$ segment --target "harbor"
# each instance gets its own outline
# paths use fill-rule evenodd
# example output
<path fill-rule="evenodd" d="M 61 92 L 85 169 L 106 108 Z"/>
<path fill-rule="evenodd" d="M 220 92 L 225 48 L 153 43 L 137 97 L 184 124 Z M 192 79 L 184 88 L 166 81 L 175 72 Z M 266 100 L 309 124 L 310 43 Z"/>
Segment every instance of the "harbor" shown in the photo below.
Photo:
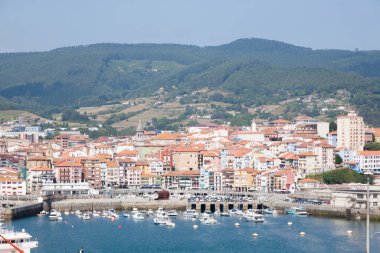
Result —
<path fill-rule="evenodd" d="M 249 252 L 253 249 L 257 252 L 349 252 L 363 252 L 365 243 L 365 223 L 358 220 L 350 221 L 339 219 L 310 216 L 277 214 L 279 215 L 267 214 L 261 216 L 265 219 L 261 222 L 246 221 L 245 216 L 246 212 L 241 213 L 232 211 L 225 217 L 221 213 L 209 214 L 216 223 L 204 223 L 203 216 L 199 213 L 191 219 L 188 212 L 176 211 L 177 215 L 168 217 L 176 226 L 158 225 L 156 221 L 160 210 L 169 213 L 170 210 L 156 209 L 151 210 L 136 209 L 125 212 L 111 211 L 118 215 L 113 218 L 111 216 L 103 217 L 103 212 L 99 211 L 99 216 L 90 213 L 90 219 L 84 218 L 85 212 L 75 212 L 61 213 L 61 220 L 51 220 L 48 214 L 9 221 L 8 225 L 18 230 L 28 227 L 28 232 L 40 240 L 37 248 L 32 251 L 38 253 L 51 253 L 51 249 L 59 248 L 61 252 L 78 252 L 81 248 L 86 252 L 148 252 L 154 250 L 154 252 L 176 252 L 185 253 L 190 252 L 209 253 L 220 252 L 224 253 L 237 252 Z M 371 223 L 371 248 L 374 250 L 380 247 L 380 238 L 375 233 L 380 230 L 380 223 Z M 142 213 L 142 219 L 137 218 L 136 212 Z"/>

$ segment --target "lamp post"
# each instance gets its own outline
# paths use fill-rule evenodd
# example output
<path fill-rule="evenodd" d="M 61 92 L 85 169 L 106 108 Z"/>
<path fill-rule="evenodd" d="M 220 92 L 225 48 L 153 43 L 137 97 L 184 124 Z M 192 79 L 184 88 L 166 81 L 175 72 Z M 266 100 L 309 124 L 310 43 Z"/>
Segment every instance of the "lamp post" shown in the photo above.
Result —
<path fill-rule="evenodd" d="M 370 253 L 370 243 L 369 226 L 370 225 L 369 212 L 370 208 L 369 207 L 370 203 L 369 198 L 370 197 L 369 192 L 370 175 L 371 175 L 370 173 L 366 173 L 367 175 L 367 203 L 366 207 L 367 207 L 366 226 L 366 253 Z"/>

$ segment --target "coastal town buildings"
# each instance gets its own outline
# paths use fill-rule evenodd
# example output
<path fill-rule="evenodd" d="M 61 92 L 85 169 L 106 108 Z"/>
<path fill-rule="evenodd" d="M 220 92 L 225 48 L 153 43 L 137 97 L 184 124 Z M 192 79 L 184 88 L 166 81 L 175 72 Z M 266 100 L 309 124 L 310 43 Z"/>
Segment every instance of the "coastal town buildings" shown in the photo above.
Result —
<path fill-rule="evenodd" d="M 358 116 L 355 112 L 350 112 L 346 115 L 337 117 L 337 147 L 346 147 L 351 150 L 358 151 L 362 151 L 364 147 L 365 143 L 365 125 L 362 117 Z"/>
<path fill-rule="evenodd" d="M 362 173 L 367 172 L 380 174 L 380 154 L 376 151 L 363 151 L 366 133 L 376 140 L 378 133 L 377 128 L 366 128 L 362 118 L 351 111 L 349 115 L 337 117 L 337 131 L 329 132 L 328 123 L 303 115 L 298 116 L 293 120 L 282 119 L 259 123 L 252 119 L 251 126 L 239 127 L 221 126 L 213 124 L 202 124 L 184 129 L 180 132 L 145 131 L 140 121 L 134 136 L 100 137 L 94 140 L 77 131 L 64 131 L 53 138 L 45 139 L 39 135 L 38 142 L 23 138 L 18 139 L 0 138 L 0 179 L 5 180 L 22 180 L 17 182 L 21 187 L 25 183 L 25 193 L 86 194 L 113 189 L 165 188 L 172 189 L 195 190 L 199 189 L 220 191 L 291 192 L 302 189 L 318 188 L 320 184 L 306 177 L 336 169 L 335 159 L 338 155 L 343 161 L 341 165 Z M 14 194 L 24 194 L 22 190 Z"/>

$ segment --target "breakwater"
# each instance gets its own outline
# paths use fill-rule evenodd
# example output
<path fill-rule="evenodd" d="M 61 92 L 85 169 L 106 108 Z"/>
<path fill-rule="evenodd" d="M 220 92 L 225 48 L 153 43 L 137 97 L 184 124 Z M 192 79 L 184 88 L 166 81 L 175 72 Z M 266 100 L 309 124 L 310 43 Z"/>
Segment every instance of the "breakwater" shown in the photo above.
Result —
<path fill-rule="evenodd" d="M 168 210 L 172 209 L 181 210 L 186 210 L 186 200 L 152 200 L 136 199 L 132 200 L 112 199 L 71 199 L 69 200 L 65 200 L 53 202 L 51 204 L 51 209 L 55 209 L 61 211 L 73 211 L 78 210 L 82 211 L 97 210 L 111 209 L 122 210 L 132 210 L 133 208 L 144 209 L 156 209 L 160 207 Z"/>
<path fill-rule="evenodd" d="M 37 214 L 43 210 L 43 204 L 41 201 L 40 203 L 36 202 L 32 202 L 27 204 L 19 205 L 8 208 L 2 208 L 1 211 L 1 218 L 8 219 L 13 219 L 20 218 L 28 216 L 36 215 Z"/>

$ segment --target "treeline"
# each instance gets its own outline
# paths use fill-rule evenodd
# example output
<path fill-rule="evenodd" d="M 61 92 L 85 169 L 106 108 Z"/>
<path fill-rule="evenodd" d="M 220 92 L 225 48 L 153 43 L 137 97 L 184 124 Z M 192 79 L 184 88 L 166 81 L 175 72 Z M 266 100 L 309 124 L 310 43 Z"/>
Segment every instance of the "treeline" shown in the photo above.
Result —
<path fill-rule="evenodd" d="M 340 169 L 334 170 L 320 174 L 307 176 L 307 178 L 310 178 L 322 181 L 327 184 L 335 184 L 354 183 L 360 183 L 364 184 L 367 183 L 367 179 L 368 175 L 364 175 L 352 170 L 347 168 L 342 168 L 344 169 Z M 373 183 L 374 177 L 370 175 L 370 182 Z"/>
<path fill-rule="evenodd" d="M 380 53 L 376 51 L 366 52 L 357 52 L 333 50 L 312 50 L 279 42 L 257 39 L 242 39 L 223 46 L 201 48 L 196 46 L 143 44 L 137 45 L 105 44 L 64 48 L 41 53 L 0 54 L 0 109 L 19 109 L 28 110 L 48 118 L 57 113 L 62 113 L 67 109 L 105 104 L 122 99 L 148 96 L 163 86 L 169 95 L 189 94 L 193 91 L 204 87 L 227 91 L 232 95 L 215 94 L 210 97 L 211 101 L 228 103 L 245 106 L 257 106 L 277 103 L 289 98 L 299 97 L 316 93 L 323 95 L 333 94 L 338 89 L 346 89 L 351 93 L 350 101 L 369 124 L 380 124 Z M 193 98 L 184 97 L 181 101 L 185 104 L 191 102 Z M 289 114 L 294 112 L 303 108 L 290 108 Z M 79 121 L 84 121 L 71 113 L 68 117 L 72 117 Z M 317 111 L 310 111 L 310 115 L 317 115 Z M 126 118 L 131 115 L 121 115 L 116 117 Z M 246 117 L 244 111 L 237 117 Z M 209 98 L 198 98 L 204 102 Z"/>

